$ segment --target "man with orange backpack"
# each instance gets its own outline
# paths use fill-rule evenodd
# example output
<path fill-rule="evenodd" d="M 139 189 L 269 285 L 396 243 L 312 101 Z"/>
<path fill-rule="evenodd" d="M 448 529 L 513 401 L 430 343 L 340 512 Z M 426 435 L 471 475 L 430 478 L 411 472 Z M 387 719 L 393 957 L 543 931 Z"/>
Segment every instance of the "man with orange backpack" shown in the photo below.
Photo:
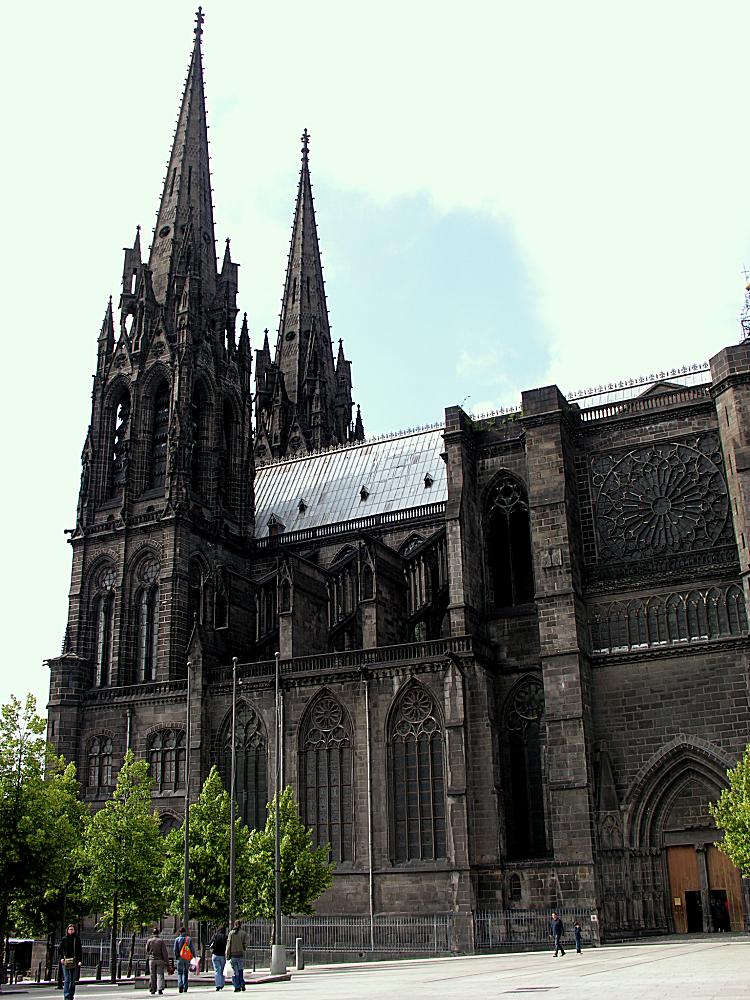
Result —
<path fill-rule="evenodd" d="M 174 954 L 176 961 L 177 970 L 178 988 L 179 993 L 187 992 L 188 988 L 188 978 L 190 966 L 190 962 L 195 955 L 195 951 L 192 940 L 184 927 L 180 926 L 178 937 L 174 940 Z"/>

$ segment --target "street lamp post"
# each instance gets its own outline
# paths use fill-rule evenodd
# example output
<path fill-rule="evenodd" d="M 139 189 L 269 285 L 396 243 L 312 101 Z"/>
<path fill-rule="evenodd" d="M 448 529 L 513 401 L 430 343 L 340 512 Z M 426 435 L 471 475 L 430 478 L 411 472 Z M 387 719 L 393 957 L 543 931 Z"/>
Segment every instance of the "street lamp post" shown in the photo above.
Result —
<path fill-rule="evenodd" d="M 272 946 L 271 965 L 270 971 L 274 975 L 281 975 L 286 973 L 286 952 L 283 940 L 281 913 L 281 865 L 280 842 L 281 746 L 280 707 L 280 655 L 278 650 L 275 654 L 275 720 L 276 732 L 275 787 L 275 901 L 274 942 Z"/>
<path fill-rule="evenodd" d="M 230 787 L 230 850 L 229 873 L 229 921 L 230 927 L 234 925 L 236 906 L 236 885 L 235 878 L 236 856 L 235 829 L 235 797 L 236 775 L 236 706 L 237 668 L 238 662 L 237 657 L 233 657 L 232 688 L 231 754 Z"/>
<path fill-rule="evenodd" d="M 191 661 L 187 661 L 187 688 L 185 766 L 185 807 L 184 830 L 184 883 L 183 906 L 183 925 L 188 931 L 189 911 L 189 812 L 190 798 L 189 791 L 190 769 L 191 721 Z"/>

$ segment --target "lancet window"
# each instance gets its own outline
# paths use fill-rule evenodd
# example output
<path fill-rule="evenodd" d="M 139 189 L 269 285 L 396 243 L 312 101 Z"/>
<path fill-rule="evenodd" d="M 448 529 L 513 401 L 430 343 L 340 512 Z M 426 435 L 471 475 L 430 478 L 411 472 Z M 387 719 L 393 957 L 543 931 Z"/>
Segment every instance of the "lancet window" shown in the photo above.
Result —
<path fill-rule="evenodd" d="M 534 592 L 528 500 L 521 483 L 508 473 L 502 473 L 494 483 L 488 496 L 485 520 L 485 535 L 488 567 L 494 605 L 498 607 L 516 606 L 533 600 Z"/>
<path fill-rule="evenodd" d="M 267 763 L 268 759 L 267 738 L 265 728 L 257 711 L 245 701 L 239 701 L 237 705 L 235 727 L 236 768 L 235 797 L 238 814 L 250 829 L 258 829 L 265 824 L 268 793 Z M 224 723 L 219 736 L 218 769 L 226 788 L 231 789 L 232 726 L 230 713 Z"/>
<path fill-rule="evenodd" d="M 95 582 L 95 594 L 93 602 L 94 638 L 95 680 L 96 686 L 108 686 L 111 682 L 111 675 L 113 648 L 115 570 L 110 564 L 98 571 Z"/>
<path fill-rule="evenodd" d="M 505 737 L 505 764 L 506 786 L 505 803 L 508 856 L 512 858 L 542 857 L 547 853 L 544 798 L 544 758 L 545 754 L 544 699 L 543 687 L 536 678 L 528 678 L 515 688 L 506 704 L 504 715 Z"/>
<path fill-rule="evenodd" d="M 170 395 L 169 384 L 162 380 L 154 396 L 150 444 L 149 489 L 163 488 L 166 475 L 169 425 Z"/>
<path fill-rule="evenodd" d="M 410 684 L 399 698 L 391 717 L 388 736 L 392 814 L 392 853 L 395 861 L 433 860 L 446 857 L 446 802 L 443 728 L 433 699 L 424 687 L 418 684 Z"/>
<path fill-rule="evenodd" d="M 160 590 L 159 583 L 160 565 L 156 559 L 148 558 L 140 564 L 137 575 L 138 587 L 136 594 L 137 626 L 137 667 L 138 681 L 155 681 L 158 655 Z"/>
<path fill-rule="evenodd" d="M 299 750 L 299 768 L 302 812 L 305 825 L 312 828 L 316 845 L 330 844 L 331 858 L 338 862 L 351 860 L 353 856 L 352 734 L 349 720 L 341 704 L 328 692 L 322 692 L 309 709 L 301 728 Z"/>
<path fill-rule="evenodd" d="M 110 451 L 109 490 L 110 499 L 122 496 L 127 479 L 128 464 L 129 430 L 131 407 L 130 394 L 124 390 L 119 397 L 114 409 Z"/>

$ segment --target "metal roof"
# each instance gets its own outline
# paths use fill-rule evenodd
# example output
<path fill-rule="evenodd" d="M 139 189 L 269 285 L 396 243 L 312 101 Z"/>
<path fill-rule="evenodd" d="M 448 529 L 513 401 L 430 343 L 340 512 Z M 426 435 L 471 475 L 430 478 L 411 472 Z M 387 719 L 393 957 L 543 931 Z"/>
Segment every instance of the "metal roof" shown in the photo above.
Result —
<path fill-rule="evenodd" d="M 268 536 L 268 523 L 272 516 L 283 525 L 285 533 L 327 524 L 335 524 L 389 511 L 399 511 L 447 500 L 447 479 L 445 463 L 441 457 L 443 450 L 443 426 L 271 463 L 257 468 L 255 484 L 256 514 L 256 538 Z M 427 475 L 433 480 L 432 485 L 424 485 Z"/>

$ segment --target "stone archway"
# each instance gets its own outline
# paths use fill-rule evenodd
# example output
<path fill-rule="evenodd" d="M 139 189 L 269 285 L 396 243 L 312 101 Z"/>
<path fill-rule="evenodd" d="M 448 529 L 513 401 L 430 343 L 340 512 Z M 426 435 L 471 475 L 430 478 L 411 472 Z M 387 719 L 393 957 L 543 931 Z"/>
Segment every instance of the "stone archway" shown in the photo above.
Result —
<path fill-rule="evenodd" d="M 626 794 L 624 802 L 624 841 L 635 857 L 651 857 L 655 908 L 659 908 L 659 889 L 663 892 L 664 910 L 669 928 L 678 932 L 724 930 L 744 926 L 744 911 L 739 873 L 716 848 L 717 830 L 708 810 L 708 803 L 716 799 L 726 784 L 726 772 L 735 762 L 718 747 L 694 736 L 680 735 L 663 746 L 639 771 Z"/>

